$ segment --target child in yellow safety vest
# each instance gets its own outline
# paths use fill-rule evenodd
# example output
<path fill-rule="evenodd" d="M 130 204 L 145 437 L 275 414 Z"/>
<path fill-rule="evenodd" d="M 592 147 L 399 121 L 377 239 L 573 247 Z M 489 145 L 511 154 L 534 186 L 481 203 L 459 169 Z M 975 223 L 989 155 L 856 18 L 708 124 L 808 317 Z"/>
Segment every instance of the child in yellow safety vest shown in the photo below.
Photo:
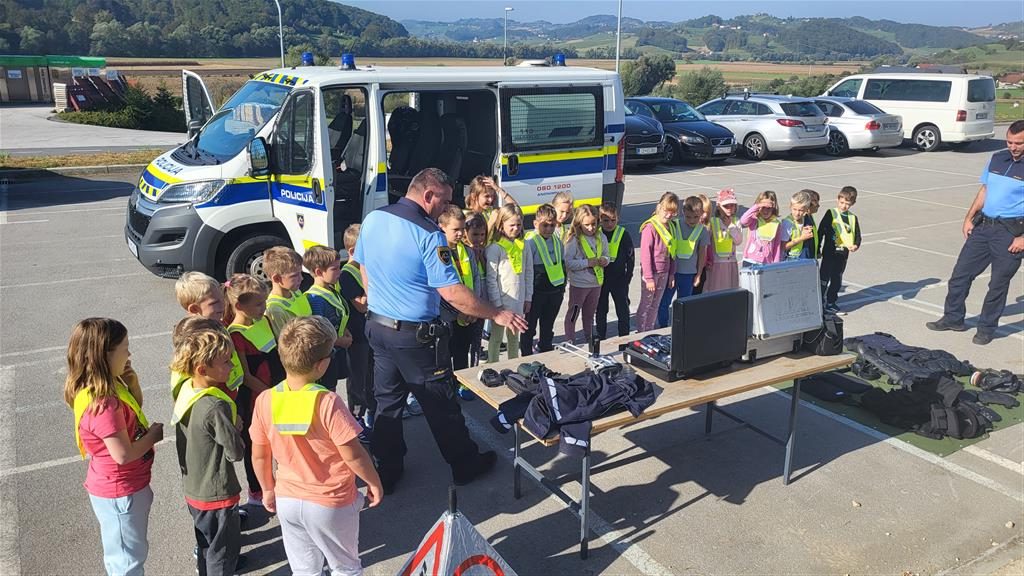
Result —
<path fill-rule="evenodd" d="M 712 257 L 713 257 L 713 247 L 709 239 L 708 245 L 704 249 L 705 258 L 704 263 L 697 278 L 695 278 L 692 294 L 696 295 L 704 293 L 706 289 L 706 283 Z M 703 194 L 696 194 L 702 204 L 702 212 L 700 220 L 700 224 L 707 229 L 710 237 L 710 227 L 711 219 L 714 215 L 714 205 L 710 198 Z"/>
<path fill-rule="evenodd" d="M 678 215 L 679 201 L 677 195 L 671 192 L 665 192 L 660 198 L 653 215 L 640 226 L 640 263 L 642 284 L 640 300 L 636 314 L 637 332 L 645 332 L 653 329 L 656 325 L 659 306 L 665 291 L 673 289 L 674 285 L 675 257 L 675 240 L 673 232 L 673 223 Z"/>
<path fill-rule="evenodd" d="M 555 234 L 557 217 L 555 208 L 550 204 L 543 204 L 537 210 L 534 217 L 534 231 L 527 235 L 527 243 L 531 245 L 533 256 L 532 261 L 526 264 L 533 267 L 533 291 L 527 318 L 528 329 L 520 336 L 520 351 L 523 356 L 530 356 L 534 351 L 533 340 L 539 329 L 539 337 L 536 350 L 540 352 L 553 350 L 554 324 L 563 301 L 566 284 L 565 268 L 563 255 L 564 249 L 563 243 Z"/>
<path fill-rule="evenodd" d="M 670 306 L 673 299 L 691 296 L 695 285 L 699 283 L 701 273 L 706 261 L 706 248 L 710 243 L 708 230 L 701 222 L 703 211 L 703 203 L 698 196 L 690 196 L 683 202 L 682 218 L 674 221 L 672 230 L 675 236 L 675 289 L 666 291 L 663 295 L 658 310 L 658 327 L 668 327 L 670 320 Z"/>
<path fill-rule="evenodd" d="M 314 245 L 307 249 L 303 257 L 303 266 L 313 274 L 314 283 L 305 294 L 313 315 L 324 317 L 334 326 L 337 332 L 337 338 L 335 342 L 335 353 L 327 370 L 319 383 L 332 392 L 337 389 L 338 380 L 348 378 L 348 361 L 346 350 L 352 345 L 352 336 L 348 328 L 350 313 L 348 304 L 341 294 L 338 285 L 341 274 L 341 263 L 339 253 L 333 249 L 320 245 Z"/>
<path fill-rule="evenodd" d="M 806 243 L 813 243 L 816 233 L 813 227 L 805 224 L 805 217 L 809 214 L 812 203 L 812 196 L 807 191 L 799 191 L 792 196 L 790 206 L 791 214 L 783 220 L 781 226 L 782 230 L 783 252 L 785 260 L 798 260 L 804 258 L 804 247 Z"/>
<path fill-rule="evenodd" d="M 838 293 L 842 284 L 842 277 L 847 265 L 849 254 L 857 251 L 861 243 L 861 229 L 859 219 L 849 210 L 857 201 L 857 190 L 852 186 L 846 186 L 840 190 L 837 200 L 837 207 L 829 210 L 822 218 L 819 228 L 819 234 L 822 241 L 820 275 L 826 311 L 839 315 L 844 315 L 837 305 Z"/>
<path fill-rule="evenodd" d="M 100 527 L 105 568 L 109 574 L 142 574 L 148 554 L 148 524 L 153 495 L 150 485 L 155 444 L 163 438 L 162 424 L 148 421 L 142 410 L 143 397 L 137 378 L 131 368 L 127 328 L 118 321 L 106 318 L 89 318 L 79 322 L 73 330 L 67 349 L 67 373 L 63 394 L 64 400 L 74 412 L 74 434 L 78 449 L 84 459 L 88 454 L 89 462 L 84 485 Z"/>
<path fill-rule="evenodd" d="M 466 248 L 466 253 L 459 255 L 476 264 L 480 279 L 480 283 L 474 283 L 474 294 L 483 301 L 488 301 L 489 296 L 486 279 L 486 248 L 489 243 L 488 219 L 480 212 L 472 212 L 467 215 L 464 244 Z M 483 352 L 481 343 L 483 336 L 486 320 L 477 320 L 470 325 L 472 333 L 469 349 L 469 364 L 474 367 L 480 363 Z"/>
<path fill-rule="evenodd" d="M 220 387 L 232 369 L 233 344 L 224 329 L 199 329 L 186 333 L 176 347 L 171 369 L 190 377 L 182 386 L 174 404 L 172 422 L 175 426 L 176 449 L 183 480 L 183 492 L 188 510 L 193 519 L 198 574 L 233 574 L 237 566 L 241 546 L 240 485 L 233 465 L 244 458 L 244 441 L 239 431 L 240 421 L 236 404 Z"/>
<path fill-rule="evenodd" d="M 482 291 L 484 280 L 482 263 L 478 262 L 474 252 L 466 243 L 466 214 L 455 205 L 449 205 L 438 218 L 438 223 L 445 235 L 449 247 L 453 255 L 452 262 L 463 285 L 475 293 Z M 452 333 L 449 345 L 453 370 L 468 368 L 470 360 L 470 352 L 473 342 L 473 327 L 478 319 L 459 313 L 452 327 Z M 475 398 L 471 391 L 459 384 L 457 391 L 460 397 L 466 400 L 471 400 Z M 476 342 L 479 342 L 479 334 L 475 334 Z"/>
<path fill-rule="evenodd" d="M 811 198 L 811 203 L 808 210 L 808 214 L 804 218 L 804 225 L 812 228 L 814 235 L 812 243 L 804 243 L 803 258 L 808 259 L 820 259 L 821 255 L 820 248 L 820 236 L 815 216 L 819 210 L 820 206 L 820 197 L 819 193 L 812 189 L 805 189 L 801 191 L 808 193 Z"/>
<path fill-rule="evenodd" d="M 357 418 L 361 420 L 364 429 L 359 440 L 365 444 L 369 443 L 377 404 L 375 399 L 373 385 L 373 352 L 365 333 L 367 305 L 367 298 L 363 284 L 361 266 L 351 258 L 342 267 L 342 274 L 338 283 L 341 294 L 348 305 L 349 311 L 348 329 L 352 337 L 352 343 L 347 350 L 349 365 L 349 376 L 346 387 L 349 408 Z M 355 253 L 361 227 L 360 224 L 352 224 L 344 232 L 343 240 L 346 251 L 350 255 Z"/>
<path fill-rule="evenodd" d="M 489 302 L 498 308 L 524 315 L 529 313 L 534 281 L 533 256 L 532 244 L 524 241 L 523 234 L 522 214 L 517 205 L 505 205 L 500 208 L 490 222 L 489 236 L 491 243 L 485 250 L 487 268 L 485 273 Z M 488 362 L 498 362 L 501 345 L 507 333 L 507 350 L 509 359 L 519 356 L 519 336 L 513 331 L 492 323 L 488 345 Z"/>
<path fill-rule="evenodd" d="M 607 238 L 598 232 L 598 212 L 595 206 L 581 205 L 575 210 L 571 231 L 565 246 L 565 260 L 568 273 L 569 294 L 568 309 L 564 323 L 566 342 L 575 343 L 575 327 L 577 319 L 582 319 L 585 342 L 590 342 L 593 334 L 593 326 L 599 297 L 605 278 L 604 270 L 610 262 Z"/>
<path fill-rule="evenodd" d="M 253 441 L 256 472 L 263 487 L 263 502 L 268 512 L 278 514 L 286 556 L 292 574 L 320 574 L 326 564 L 331 574 L 360 574 L 362 569 L 358 552 L 359 514 L 365 502 L 354 481 L 359 478 L 367 485 L 365 500 L 369 507 L 378 506 L 383 496 L 383 487 L 370 457 L 358 440 L 360 426 L 338 396 L 315 383 L 328 369 L 338 332 L 325 318 L 315 316 L 293 319 L 278 337 L 279 352 L 287 374 L 286 379 L 258 397 L 250 434 Z"/>
<path fill-rule="evenodd" d="M 782 237 L 783 231 L 778 217 L 779 213 L 776 194 L 772 191 L 765 191 L 758 195 L 754 203 L 740 218 L 740 225 L 749 230 L 742 263 L 743 267 L 759 264 L 766 264 L 778 262 L 783 259 L 782 246 Z"/>
<path fill-rule="evenodd" d="M 707 265 L 708 273 L 704 292 L 711 292 L 735 288 L 739 286 L 738 265 L 735 252 L 736 248 L 742 244 L 743 235 L 742 230 L 736 221 L 737 201 L 733 188 L 719 190 L 716 201 L 716 212 L 709 222 L 709 228 L 711 236 L 711 256 Z"/>
<path fill-rule="evenodd" d="M 571 232 L 572 221 L 574 214 L 574 200 L 572 194 L 566 191 L 560 191 L 552 198 L 551 205 L 556 209 L 556 223 L 555 234 L 564 244 Z"/>
<path fill-rule="evenodd" d="M 470 181 L 468 194 L 466 198 L 466 215 L 473 212 L 482 213 L 488 222 L 495 211 L 499 206 L 499 195 L 501 199 L 501 205 L 516 204 L 515 200 L 502 188 L 496 184 L 493 178 L 486 176 L 476 176 Z"/>
<path fill-rule="evenodd" d="M 608 243 L 609 266 L 605 269 L 605 276 L 597 306 L 596 317 L 597 335 L 602 339 L 607 338 L 607 319 L 609 308 L 609 297 L 614 303 L 617 319 L 617 336 L 628 336 L 630 329 L 630 310 L 628 294 L 633 275 L 635 262 L 634 244 L 630 234 L 624 227 L 619 225 L 619 213 L 614 203 L 603 203 L 599 209 L 601 231 Z"/>
<path fill-rule="evenodd" d="M 243 462 L 249 491 L 247 504 L 255 506 L 262 506 L 261 490 L 252 465 L 251 441 L 248 436 L 248 427 L 251 423 L 254 404 L 260 393 L 282 379 L 284 375 L 276 345 L 276 338 L 265 315 L 269 287 L 260 279 L 248 274 L 234 274 L 224 286 L 228 312 L 232 319 L 227 328 L 236 352 L 252 375 L 263 385 L 262 389 L 252 386 L 241 386 L 236 401 L 239 417 L 243 425 L 242 436 L 246 446 Z"/>
<path fill-rule="evenodd" d="M 287 322 L 293 318 L 312 315 L 312 311 L 308 300 L 301 290 L 303 261 L 301 256 L 291 248 L 280 246 L 266 249 L 263 254 L 263 271 L 270 280 L 272 287 L 268 298 L 266 314 L 275 334 L 280 334 Z"/>

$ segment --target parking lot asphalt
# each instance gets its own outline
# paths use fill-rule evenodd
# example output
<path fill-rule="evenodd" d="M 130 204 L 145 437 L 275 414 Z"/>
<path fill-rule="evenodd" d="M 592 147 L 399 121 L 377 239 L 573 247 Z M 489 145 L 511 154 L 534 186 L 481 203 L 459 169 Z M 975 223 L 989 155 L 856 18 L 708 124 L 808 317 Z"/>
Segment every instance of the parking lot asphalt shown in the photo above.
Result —
<path fill-rule="evenodd" d="M 576 556 L 576 519 L 529 482 L 518 501 L 511 496 L 511 440 L 486 425 L 491 412 L 478 401 L 463 404 L 472 433 L 482 446 L 500 451 L 499 465 L 492 474 L 459 491 L 460 509 L 519 574 L 891 574 L 986 573 L 1024 555 L 1024 426 L 1011 427 L 946 458 L 932 456 L 805 403 L 801 410 L 793 484 L 781 485 L 783 449 L 746 427 L 720 418 L 711 436 L 703 436 L 703 416 L 685 411 L 595 438 L 592 506 L 595 537 L 588 561 Z M 129 254 L 122 237 L 126 200 L 138 175 L 0 182 L 0 564 L 0 574 L 99 574 L 103 571 L 98 529 L 82 485 L 86 468 L 74 448 L 71 413 L 61 400 L 66 342 L 73 323 L 86 316 L 112 316 L 127 324 L 135 369 L 141 374 L 150 420 L 168 422 L 171 408 L 167 387 L 171 327 L 183 315 L 173 298 L 173 282 L 150 275 Z M 847 310 L 846 335 L 885 331 L 910 344 L 943 348 L 979 366 L 1024 371 L 1024 270 L 1015 277 L 997 339 L 984 348 L 971 344 L 972 332 L 933 334 L 923 324 L 940 316 L 946 284 L 962 242 L 959 228 L 988 157 L 1003 144 L 993 140 L 961 151 L 924 154 L 904 148 L 838 159 L 815 155 L 708 166 L 690 165 L 628 172 L 623 220 L 634 234 L 662 192 L 711 195 L 726 186 L 735 188 L 742 206 L 764 189 L 776 190 L 782 200 L 803 187 L 821 192 L 824 210 L 832 206 L 840 186 L 854 185 L 861 193 L 854 209 L 862 223 L 865 247 L 851 258 L 839 304 Z M 421 417 L 407 420 L 406 476 L 395 494 L 361 516 L 361 554 L 368 574 L 394 574 L 446 505 L 449 475 Z M 173 447 L 167 439 L 158 449 L 152 478 L 156 499 L 150 519 L 148 574 L 192 574 L 192 529 L 183 502 Z M 255 513 L 255 527 L 243 535 L 250 574 L 288 574 L 276 520 Z M 770 388 L 735 397 L 724 407 L 751 424 L 779 437 L 785 432 L 788 397 Z M 578 493 L 578 463 L 544 448 L 530 447 L 525 457 Z M 968 301 L 968 322 L 979 312 L 987 280 L 979 277 Z"/>
<path fill-rule="evenodd" d="M 0 105 L 0 152 L 14 156 L 40 156 L 105 152 L 119 152 L 148 149 L 168 150 L 186 141 L 186 134 L 179 133 L 137 130 L 78 124 L 56 120 L 52 105 Z"/>

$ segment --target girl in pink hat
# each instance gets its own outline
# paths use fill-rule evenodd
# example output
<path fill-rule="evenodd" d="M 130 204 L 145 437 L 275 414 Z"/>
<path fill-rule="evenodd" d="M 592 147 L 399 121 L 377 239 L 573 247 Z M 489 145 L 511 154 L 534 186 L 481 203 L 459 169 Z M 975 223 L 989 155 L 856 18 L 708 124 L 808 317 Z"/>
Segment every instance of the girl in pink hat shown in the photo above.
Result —
<path fill-rule="evenodd" d="M 705 291 L 711 292 L 738 287 L 738 265 L 735 252 L 737 246 L 742 243 L 742 230 L 736 221 L 737 201 L 733 189 L 729 188 L 718 191 L 715 214 L 711 217 L 708 226 L 711 233 L 711 257 L 708 261 Z"/>

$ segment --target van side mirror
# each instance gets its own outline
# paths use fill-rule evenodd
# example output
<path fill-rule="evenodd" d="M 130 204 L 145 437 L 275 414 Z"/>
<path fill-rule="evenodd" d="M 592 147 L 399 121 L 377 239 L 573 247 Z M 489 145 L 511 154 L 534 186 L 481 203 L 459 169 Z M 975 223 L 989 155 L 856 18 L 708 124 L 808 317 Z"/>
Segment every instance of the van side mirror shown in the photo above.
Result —
<path fill-rule="evenodd" d="M 188 124 L 187 131 L 187 137 L 191 140 L 201 129 L 203 125 L 203 122 L 199 120 L 193 120 Z"/>
<path fill-rule="evenodd" d="M 254 177 L 266 176 L 270 174 L 269 165 L 269 156 L 266 141 L 261 137 L 257 137 L 252 140 L 248 146 L 250 167 L 250 175 Z"/>

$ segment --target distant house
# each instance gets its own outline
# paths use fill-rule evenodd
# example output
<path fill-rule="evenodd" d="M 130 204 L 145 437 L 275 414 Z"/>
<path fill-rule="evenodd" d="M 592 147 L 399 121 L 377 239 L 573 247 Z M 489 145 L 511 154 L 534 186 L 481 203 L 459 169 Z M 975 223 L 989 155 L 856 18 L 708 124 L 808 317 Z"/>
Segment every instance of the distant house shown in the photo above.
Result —
<path fill-rule="evenodd" d="M 999 88 L 1006 88 L 1024 85 L 1024 73 L 1010 73 L 1004 75 L 998 79 Z"/>

